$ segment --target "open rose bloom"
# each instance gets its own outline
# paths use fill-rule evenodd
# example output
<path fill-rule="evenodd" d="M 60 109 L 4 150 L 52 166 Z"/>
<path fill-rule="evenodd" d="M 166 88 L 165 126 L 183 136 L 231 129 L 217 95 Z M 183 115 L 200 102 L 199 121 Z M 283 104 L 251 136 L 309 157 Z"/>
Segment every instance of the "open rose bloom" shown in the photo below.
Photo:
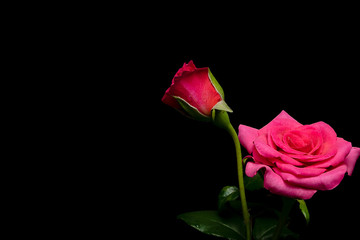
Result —
<path fill-rule="evenodd" d="M 260 169 L 264 169 L 264 187 L 274 194 L 300 199 L 308 199 L 312 197 L 317 190 L 330 190 L 336 187 L 342 180 L 346 172 L 350 175 L 352 174 L 355 164 L 360 154 L 360 148 L 352 147 L 351 143 L 343 139 L 338 137 L 334 130 L 327 124 L 323 122 L 319 122 L 308 125 L 302 125 L 284 111 L 282 111 L 279 115 L 268 124 L 259 130 L 254 128 L 243 125 L 239 125 L 239 139 L 242 144 L 252 156 L 253 160 L 247 163 L 245 172 L 247 176 L 251 177 L 255 176 Z"/>

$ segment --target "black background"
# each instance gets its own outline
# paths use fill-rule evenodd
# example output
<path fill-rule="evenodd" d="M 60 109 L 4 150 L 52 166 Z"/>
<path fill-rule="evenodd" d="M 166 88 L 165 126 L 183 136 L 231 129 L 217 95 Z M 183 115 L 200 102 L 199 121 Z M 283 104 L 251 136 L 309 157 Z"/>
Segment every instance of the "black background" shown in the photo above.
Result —
<path fill-rule="evenodd" d="M 139 130 L 148 146 L 144 148 L 140 143 L 135 151 L 145 153 L 136 167 L 140 181 L 138 187 L 143 194 L 139 195 L 141 213 L 145 214 L 148 234 L 160 239 L 217 239 L 197 232 L 175 218 L 178 214 L 189 211 L 216 209 L 217 194 L 224 185 L 237 185 L 235 152 L 231 138 L 223 131 L 211 125 L 187 119 L 160 101 L 177 70 L 186 62 L 193 60 L 197 67 L 209 67 L 224 90 L 226 102 L 234 111 L 230 116 L 231 121 L 236 130 L 240 123 L 257 128 L 261 128 L 284 110 L 301 123 L 308 124 L 323 121 L 332 126 L 339 136 L 353 143 L 353 146 L 360 146 L 358 112 L 358 57 L 359 49 L 356 43 L 359 39 L 354 35 L 351 16 L 340 20 L 334 16 L 319 16 L 315 13 L 302 14 L 289 11 L 285 15 L 269 14 L 262 17 L 258 15 L 235 13 L 213 17 L 197 8 L 191 10 L 177 11 L 162 17 L 151 23 L 151 30 L 142 36 L 148 36 L 139 44 L 147 74 L 141 76 L 141 98 L 147 103 L 138 107 L 149 110 L 141 117 Z M 357 232 L 359 211 L 357 191 L 360 182 L 359 169 L 357 165 L 352 176 L 346 176 L 338 187 L 330 191 L 319 191 L 307 202 L 311 217 L 310 225 L 306 226 L 299 212 L 295 207 L 291 214 L 293 221 L 292 229 L 300 233 L 302 239 L 325 239 L 340 235 L 344 239 L 351 239 Z M 244 156 L 247 150 L 243 149 Z"/>
<path fill-rule="evenodd" d="M 77 236 L 87 235 L 100 237 L 175 239 L 218 239 L 198 232 L 175 218 L 179 214 L 190 211 L 216 209 L 218 192 L 226 185 L 237 185 L 236 159 L 233 142 L 226 132 L 210 124 L 190 120 L 160 101 L 174 76 L 183 63 L 193 60 L 197 67 L 209 67 L 224 90 L 226 102 L 235 111 L 229 115 L 235 130 L 240 123 L 260 129 L 284 110 L 302 124 L 311 124 L 322 120 L 332 126 L 339 136 L 359 147 L 358 88 L 359 38 L 354 28 L 355 16 L 334 6 L 332 10 L 307 6 L 300 11 L 297 7 L 258 6 L 252 7 L 210 4 L 196 5 L 190 3 L 152 4 L 116 8 L 106 7 L 104 11 L 88 11 L 72 29 L 75 33 L 65 38 L 70 46 L 69 57 L 66 45 L 58 51 L 65 51 L 66 58 L 60 67 L 76 69 L 76 74 L 67 74 L 61 79 L 70 79 L 66 85 L 78 100 L 70 103 L 72 113 L 61 120 L 70 125 L 69 137 L 62 144 L 63 149 L 76 150 L 76 154 L 69 154 L 64 158 L 74 160 L 65 165 L 75 179 L 69 178 L 67 186 L 62 184 L 63 174 L 60 180 L 59 211 L 64 217 L 58 231 L 77 230 Z M 346 175 L 338 187 L 330 191 L 319 191 L 307 202 L 311 219 L 308 227 L 296 207 L 291 213 L 292 221 L 291 229 L 301 233 L 301 239 L 325 239 L 339 235 L 343 239 L 352 239 L 357 232 L 359 214 L 358 195 L 360 180 L 360 166 L 356 166 L 352 177 Z M 256 200 L 256 196 L 248 192 L 248 199 Z"/>
<path fill-rule="evenodd" d="M 358 111 L 359 45 L 355 15 L 348 10 L 353 7 L 325 6 L 266 6 L 220 5 L 216 2 L 196 5 L 192 2 L 174 2 L 170 3 L 140 3 L 118 6 L 99 6 L 95 3 L 55 6 L 51 9 L 37 8 L 40 13 L 24 9 L 30 16 L 19 20 L 18 27 L 10 27 L 14 32 L 10 39 L 14 43 L 5 46 L 11 53 L 7 63 L 12 65 L 13 73 L 23 73 L 25 98 L 19 105 L 29 105 L 29 114 L 15 107 L 13 111 L 22 113 L 17 119 L 16 127 L 23 126 L 26 118 L 31 118 L 32 122 L 25 124 L 25 141 L 22 133 L 13 137 L 23 140 L 29 149 L 20 148 L 25 155 L 24 174 L 15 188 L 10 183 L 12 205 L 5 206 L 10 213 L 6 221 L 11 227 L 11 234 L 51 238 L 61 236 L 106 238 L 217 239 L 198 232 L 176 219 L 178 214 L 190 211 L 216 209 L 218 192 L 225 185 L 237 185 L 236 159 L 232 140 L 228 134 L 210 124 L 189 120 L 163 103 L 161 99 L 178 69 L 192 59 L 197 67 L 209 67 L 225 92 L 226 103 L 235 111 L 229 115 L 235 130 L 240 123 L 260 129 L 283 110 L 305 125 L 322 120 L 333 127 L 339 136 L 360 147 Z M 352 177 L 347 176 L 335 190 L 316 193 L 307 203 L 311 214 L 310 226 L 306 227 L 301 214 L 294 208 L 292 229 L 301 232 L 301 239 L 324 239 L 339 235 L 344 239 L 351 239 L 358 233 L 360 169 L 356 166 Z M 44 164 L 29 160 L 29 153 L 35 152 L 33 159 L 44 158 Z M 34 141 L 33 136 L 39 137 L 42 141 Z M 15 174 L 8 182 L 18 178 Z M 256 198 L 249 193 L 247 198 Z"/>

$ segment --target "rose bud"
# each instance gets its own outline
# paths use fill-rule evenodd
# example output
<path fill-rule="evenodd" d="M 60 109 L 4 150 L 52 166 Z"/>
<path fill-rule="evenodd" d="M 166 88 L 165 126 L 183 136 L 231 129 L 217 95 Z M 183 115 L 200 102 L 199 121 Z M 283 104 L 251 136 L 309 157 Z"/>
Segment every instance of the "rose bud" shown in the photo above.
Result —
<path fill-rule="evenodd" d="M 223 90 L 213 75 L 208 67 L 200 68 L 196 68 L 192 60 L 188 64 L 184 63 L 183 67 L 179 69 L 172 80 L 172 84 L 166 91 L 162 99 L 164 103 L 174 108 L 190 118 L 202 121 L 212 121 L 212 110 L 216 109 L 228 112 L 233 112 L 224 101 L 224 94 Z"/>

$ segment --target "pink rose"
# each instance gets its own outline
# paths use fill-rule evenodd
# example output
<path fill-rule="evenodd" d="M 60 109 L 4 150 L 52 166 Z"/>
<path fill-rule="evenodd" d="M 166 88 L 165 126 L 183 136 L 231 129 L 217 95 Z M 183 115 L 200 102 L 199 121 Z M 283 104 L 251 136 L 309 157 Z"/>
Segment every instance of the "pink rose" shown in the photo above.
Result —
<path fill-rule="evenodd" d="M 211 121 L 211 113 L 213 109 L 224 110 L 224 111 L 233 112 L 227 105 L 224 100 L 224 93 L 221 87 L 212 74 L 208 67 L 200 68 L 196 68 L 192 60 L 188 64 L 184 63 L 183 67 L 179 69 L 172 80 L 172 84 L 166 91 L 162 99 L 164 103 L 178 110 L 186 116 L 200 120 Z"/>
<path fill-rule="evenodd" d="M 352 174 L 355 164 L 360 154 L 360 148 L 352 147 L 351 143 L 337 136 L 334 130 L 327 124 L 323 122 L 319 122 L 309 125 L 302 125 L 284 111 L 282 111 L 278 116 L 260 130 L 243 125 L 239 125 L 239 139 L 241 143 L 253 157 L 254 162 L 247 163 L 245 172 L 247 176 L 254 177 L 259 169 L 265 169 L 264 178 L 264 187 L 272 193 L 298 199 L 309 199 L 314 195 L 317 190 L 330 190 L 336 187 L 342 180 L 346 171 L 350 175 Z"/>

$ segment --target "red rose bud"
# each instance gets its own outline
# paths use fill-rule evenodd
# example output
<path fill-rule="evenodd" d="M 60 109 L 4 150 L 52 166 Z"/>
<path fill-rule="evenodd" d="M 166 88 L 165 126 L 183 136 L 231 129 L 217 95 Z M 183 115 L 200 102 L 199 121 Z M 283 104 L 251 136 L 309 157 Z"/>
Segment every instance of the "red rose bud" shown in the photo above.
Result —
<path fill-rule="evenodd" d="M 185 115 L 191 118 L 203 121 L 212 121 L 212 110 L 216 109 L 228 112 L 233 112 L 224 101 L 224 93 L 222 88 L 212 74 L 208 67 L 202 68 L 196 68 L 192 60 L 188 64 L 184 63 L 183 67 L 179 69 L 172 80 L 172 84 L 166 91 L 162 99 L 163 102 L 179 111 Z"/>

